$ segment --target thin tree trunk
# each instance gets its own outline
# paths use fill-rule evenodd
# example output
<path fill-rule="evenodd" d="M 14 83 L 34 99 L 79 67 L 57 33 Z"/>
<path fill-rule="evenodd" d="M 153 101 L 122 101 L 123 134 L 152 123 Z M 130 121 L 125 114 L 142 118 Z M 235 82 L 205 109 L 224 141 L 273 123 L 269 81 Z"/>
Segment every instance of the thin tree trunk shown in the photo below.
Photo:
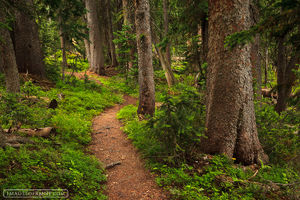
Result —
<path fill-rule="evenodd" d="M 264 70 L 265 74 L 264 80 L 264 84 L 266 87 L 268 80 L 268 73 L 269 59 L 268 47 L 267 46 L 265 53 L 265 72 Z"/>
<path fill-rule="evenodd" d="M 286 91 L 285 82 L 285 72 L 287 67 L 286 54 L 286 48 L 284 44 L 285 37 L 280 37 L 278 43 L 277 64 L 277 82 L 278 96 L 278 100 L 276 105 L 275 110 L 279 113 L 285 110 L 286 106 Z"/>
<path fill-rule="evenodd" d="M 63 27 L 61 15 L 59 18 L 60 26 L 59 24 L 60 28 L 59 27 L 60 35 L 60 42 L 62 54 L 62 65 L 61 63 L 62 71 L 62 79 L 64 82 L 65 78 L 65 70 L 67 67 L 67 62 L 66 51 L 66 47 L 65 34 L 63 30 Z"/>
<path fill-rule="evenodd" d="M 158 56 L 163 69 L 164 70 L 166 79 L 169 87 L 170 87 L 176 83 L 176 80 L 173 73 L 171 68 L 167 60 L 168 60 L 166 54 L 164 54 L 160 48 L 155 47 L 155 50 Z"/>
<path fill-rule="evenodd" d="M 111 1 L 110 0 L 106 0 L 106 9 L 107 25 L 108 31 L 107 29 L 108 35 L 108 41 L 110 49 L 111 64 L 114 68 L 115 67 L 118 65 L 116 54 L 116 51 L 115 46 L 113 42 L 114 38 L 113 33 L 112 21 L 111 10 L 111 4 L 110 6 Z"/>
<path fill-rule="evenodd" d="M 163 19 L 164 25 L 164 37 L 166 38 L 168 37 L 169 27 L 169 4 L 168 0 L 163 0 L 163 15 L 164 21 Z M 170 66 L 171 66 L 171 52 L 170 45 L 171 47 L 169 40 L 166 46 L 166 51 L 165 51 L 167 64 Z"/>
<path fill-rule="evenodd" d="M 256 92 L 257 100 L 261 100 L 262 96 L 261 89 L 262 79 L 261 72 L 260 57 L 259 50 L 260 38 L 259 34 L 257 34 L 254 39 L 253 43 L 251 44 L 250 61 L 251 59 L 252 71 L 253 77 L 256 83 Z M 250 6 L 251 26 L 253 26 L 257 24 L 259 20 L 259 15 L 258 4 L 257 0 L 251 0 L 250 2 Z"/>
<path fill-rule="evenodd" d="M 278 98 L 277 103 L 275 109 L 279 114 L 283 111 L 286 110 L 287 105 L 287 101 L 290 96 L 292 91 L 292 87 L 294 84 L 296 80 L 296 76 L 293 71 L 294 70 L 298 68 L 298 64 L 300 63 L 299 57 L 300 59 L 300 53 L 299 49 L 290 59 L 289 62 L 287 61 L 286 48 L 285 43 L 284 45 L 285 39 L 285 37 L 280 37 L 282 38 L 279 38 L 278 48 L 277 67 L 277 80 Z"/>
<path fill-rule="evenodd" d="M 153 32 L 152 35 L 153 43 L 155 47 L 155 51 L 158 56 L 160 62 L 165 73 L 166 79 L 169 87 L 170 87 L 176 83 L 176 80 L 172 71 L 171 66 L 168 61 L 167 55 L 165 51 L 164 53 L 163 51 L 160 47 L 156 47 L 156 45 L 158 42 L 157 36 L 155 32 Z"/>
<path fill-rule="evenodd" d="M 89 63 L 91 62 L 91 56 L 90 47 L 90 43 L 89 39 L 84 38 L 84 43 L 85 47 L 86 57 Z M 83 20 L 87 23 L 87 19 L 86 18 L 88 17 L 84 16 Z M 88 35 L 89 33 L 87 30 L 86 34 Z"/>
<path fill-rule="evenodd" d="M 172 71 L 171 66 L 171 59 L 170 42 L 168 42 L 165 49 L 165 53 L 161 48 L 156 49 L 157 52 L 164 71 L 165 71 L 165 75 L 167 80 L 168 86 L 170 87 L 176 83 L 176 80 Z M 163 35 L 166 39 L 168 37 L 169 27 L 169 13 L 168 15 L 169 8 L 169 4 L 168 0 L 163 0 L 163 13 L 164 31 Z"/>
<path fill-rule="evenodd" d="M 97 9 L 97 5 L 96 0 L 86 0 L 86 7 L 88 11 L 87 14 L 87 21 L 89 30 L 90 48 L 91 61 L 90 62 L 90 71 L 97 73 L 101 75 L 105 75 L 104 63 L 103 42 L 101 37 L 101 33 L 100 29 L 99 24 Z"/>
<path fill-rule="evenodd" d="M 28 14 L 29 10 L 32 14 L 33 0 L 22 0 L 21 2 L 28 8 L 27 12 L 24 10 L 16 10 L 16 21 L 14 31 L 14 39 L 16 58 L 18 68 L 20 72 L 26 73 L 26 72 L 44 77 L 45 75 L 45 66 L 43 60 L 43 54 L 39 37 L 38 28 L 34 18 Z"/>
<path fill-rule="evenodd" d="M 123 14 L 124 21 L 124 25 L 129 26 L 131 26 L 131 30 L 130 30 L 129 34 L 133 34 L 135 29 L 135 22 L 134 15 L 131 14 L 134 13 L 132 8 L 133 0 L 122 0 Z M 129 46 L 133 47 L 130 50 L 130 59 L 128 63 L 128 68 L 131 69 L 134 65 L 134 60 L 136 59 L 135 55 L 137 50 L 137 45 L 135 41 L 129 41 Z"/>
<path fill-rule="evenodd" d="M 240 0 L 209 0 L 209 41 L 208 62 L 207 87 L 208 96 L 207 97 L 206 134 L 207 138 L 202 140 L 202 148 L 206 153 L 219 154 L 224 154 L 229 157 L 233 157 L 244 164 L 258 163 L 267 161 L 268 159 L 264 152 L 258 139 L 254 108 L 250 56 L 250 49 L 248 45 L 241 47 L 237 46 L 231 50 L 224 48 L 224 43 L 226 36 L 238 31 L 247 30 L 250 25 L 249 0 L 244 0 L 242 4 Z"/>
<path fill-rule="evenodd" d="M 8 92 L 16 93 L 20 91 L 20 87 L 18 70 L 16 62 L 15 52 L 13 47 L 13 43 L 8 30 L 2 27 L 1 29 L 0 27 L 0 39 L 1 37 L 0 44 L 0 65 L 2 65 L 2 68 L 4 72 L 6 84 L 6 88 Z M 4 12 L 1 7 L 0 12 L 0 23 L 6 24 L 5 23 L 7 22 L 5 20 L 6 16 Z"/>
<path fill-rule="evenodd" d="M 148 0 L 135 0 L 135 6 L 136 10 L 135 13 L 135 17 L 137 37 L 138 61 L 139 71 L 139 87 L 140 85 L 139 94 L 139 99 L 138 114 L 143 116 L 148 115 L 153 116 L 155 109 L 155 96 L 154 75 L 152 63 L 152 44 L 151 40 L 150 19 L 150 6 Z"/>
<path fill-rule="evenodd" d="M 205 63 L 206 61 L 207 63 L 208 46 L 208 27 L 207 14 L 205 13 L 204 12 L 202 17 L 201 24 L 201 29 L 202 45 L 202 51 L 200 56 L 201 58 L 201 62 L 202 60 L 201 64 Z"/>
<path fill-rule="evenodd" d="M 85 49 L 87 59 L 90 64 L 91 61 L 90 46 L 90 44 L 88 40 L 86 39 L 84 39 Z"/>

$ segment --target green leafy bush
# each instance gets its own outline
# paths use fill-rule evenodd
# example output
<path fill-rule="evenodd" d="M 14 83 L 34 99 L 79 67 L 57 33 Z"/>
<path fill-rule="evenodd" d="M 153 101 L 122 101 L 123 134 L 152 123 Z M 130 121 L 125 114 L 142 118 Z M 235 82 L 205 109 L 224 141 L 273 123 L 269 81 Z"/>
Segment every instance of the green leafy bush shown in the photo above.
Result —
<path fill-rule="evenodd" d="M 194 90 L 187 87 L 182 90 L 180 95 L 171 97 L 173 96 L 166 95 L 163 101 L 162 105 L 158 110 L 154 117 L 147 124 L 150 130 L 150 135 L 160 142 L 160 144 L 163 148 L 165 156 L 169 156 L 167 159 L 175 164 L 177 160 L 185 160 L 191 156 L 196 152 L 197 147 L 204 132 L 204 122 L 205 110 L 199 94 Z"/>
<path fill-rule="evenodd" d="M 300 124 L 300 117 L 299 112 L 293 109 L 289 110 L 285 112 L 280 115 L 275 111 L 273 106 L 268 104 L 262 104 L 262 106 L 257 105 L 256 114 L 257 124 L 260 142 L 261 142 L 265 151 L 269 156 L 272 163 L 284 164 L 290 161 L 299 156 L 300 150 L 299 130 Z"/>

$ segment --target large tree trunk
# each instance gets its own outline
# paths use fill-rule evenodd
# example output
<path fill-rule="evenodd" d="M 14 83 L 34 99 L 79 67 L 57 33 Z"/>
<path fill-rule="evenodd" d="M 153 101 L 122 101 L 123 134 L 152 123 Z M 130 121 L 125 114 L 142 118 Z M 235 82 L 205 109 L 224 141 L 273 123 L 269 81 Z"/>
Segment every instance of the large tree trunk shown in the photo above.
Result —
<path fill-rule="evenodd" d="M 139 115 L 153 115 L 155 111 L 155 95 L 154 76 L 152 62 L 152 45 L 151 41 L 150 18 L 150 6 L 148 0 L 135 0 L 135 6 L 136 10 L 135 13 L 135 17 L 137 37 L 138 60 L 139 72 L 139 87 L 140 85 L 139 94 L 139 102 L 138 111 L 137 111 Z"/>
<path fill-rule="evenodd" d="M 123 14 L 124 21 L 124 25 L 131 26 L 130 34 L 134 33 L 135 27 L 135 21 L 133 9 L 133 0 L 122 0 Z M 131 69 L 134 65 L 134 61 L 136 57 L 135 56 L 137 49 L 137 45 L 135 41 L 129 41 L 129 46 L 134 47 L 130 49 L 130 59 L 128 63 L 128 68 Z"/>
<path fill-rule="evenodd" d="M 103 43 L 100 33 L 101 35 L 99 24 L 97 9 L 97 4 L 96 0 L 86 0 L 86 9 L 88 10 L 87 15 L 87 21 L 89 30 L 90 48 L 90 53 L 91 57 L 90 62 L 90 71 L 103 75 L 105 74 L 104 63 Z"/>
<path fill-rule="evenodd" d="M 296 76 L 293 71 L 293 70 L 298 68 L 298 64 L 300 63 L 300 52 L 299 50 L 295 52 L 295 55 L 291 56 L 291 57 L 288 62 L 286 47 L 284 43 L 285 42 L 285 38 L 284 36 L 280 38 L 279 39 L 278 45 L 277 62 L 277 80 L 278 98 L 277 103 L 275 109 L 279 114 L 286 109 L 287 103 L 288 98 L 289 98 L 292 91 L 292 87 L 294 84 L 296 80 Z"/>
<path fill-rule="evenodd" d="M 207 86 L 208 94 L 207 99 L 206 134 L 207 138 L 202 141 L 203 150 L 207 153 L 218 154 L 223 153 L 229 157 L 233 157 L 245 164 L 260 163 L 260 159 L 264 162 L 268 160 L 264 152 L 258 139 L 254 108 L 250 56 L 250 49 L 248 45 L 242 47 L 238 46 L 230 50 L 224 47 L 225 37 L 235 32 L 245 30 L 250 26 L 249 0 L 242 1 L 240 0 L 209 0 L 209 42 L 208 63 Z"/>
<path fill-rule="evenodd" d="M 260 38 L 259 34 L 257 34 L 254 39 L 253 43 L 251 45 L 251 49 L 250 58 L 252 67 L 252 71 L 253 77 L 256 83 L 256 91 L 257 100 L 261 100 L 262 96 L 261 89 L 262 81 L 260 57 L 259 51 L 260 43 Z M 250 0 L 250 6 L 251 26 L 252 26 L 256 25 L 259 21 L 259 17 L 258 0 Z"/>
<path fill-rule="evenodd" d="M 45 75 L 45 66 L 43 60 L 43 53 L 41 48 L 41 44 L 39 38 L 38 27 L 36 23 L 34 18 L 28 14 L 28 10 L 16 10 L 16 19 L 14 31 L 14 39 L 16 58 L 18 68 L 20 72 L 26 73 L 26 72 L 44 77 Z M 31 12 L 32 11 L 33 1 L 31 0 L 21 0 Z"/>
<path fill-rule="evenodd" d="M 17 67 L 15 54 L 13 46 L 13 43 L 8 30 L 4 27 L 0 27 L 0 39 L 1 37 L 0 44 L 0 65 L 4 72 L 6 84 L 6 88 L 8 92 L 16 93 L 20 91 L 20 87 L 18 70 Z M 0 7 L 0 23 L 6 24 L 5 17 L 5 12 Z"/>

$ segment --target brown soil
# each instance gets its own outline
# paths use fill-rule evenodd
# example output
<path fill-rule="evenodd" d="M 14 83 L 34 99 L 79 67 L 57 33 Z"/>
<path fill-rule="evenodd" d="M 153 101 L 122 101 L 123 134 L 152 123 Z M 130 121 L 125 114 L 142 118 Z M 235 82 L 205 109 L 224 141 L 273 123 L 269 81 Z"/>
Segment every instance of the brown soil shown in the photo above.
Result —
<path fill-rule="evenodd" d="M 120 129 L 122 125 L 120 121 L 116 117 L 116 116 L 120 109 L 126 105 L 132 104 L 136 104 L 136 99 L 129 96 L 124 96 L 124 103 L 121 105 L 117 105 L 108 109 L 100 115 L 94 118 L 93 123 L 93 139 L 90 148 L 91 150 L 102 163 L 106 166 L 113 165 L 113 167 L 106 169 L 107 177 L 107 187 L 106 194 L 109 200 L 163 200 L 168 199 L 167 194 L 155 182 L 155 177 L 149 170 L 145 169 L 144 162 L 138 152 L 124 133 Z M 120 164 L 114 166 L 115 162 Z M 80 74 L 76 74 L 77 77 L 80 77 Z"/>

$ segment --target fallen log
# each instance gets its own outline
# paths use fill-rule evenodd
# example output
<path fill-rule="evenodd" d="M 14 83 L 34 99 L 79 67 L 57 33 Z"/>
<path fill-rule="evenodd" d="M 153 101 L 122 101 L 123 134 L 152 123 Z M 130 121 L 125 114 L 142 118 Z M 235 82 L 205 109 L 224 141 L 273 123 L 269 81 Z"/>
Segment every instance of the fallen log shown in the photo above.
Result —
<path fill-rule="evenodd" d="M 28 136 L 33 136 L 46 137 L 50 135 L 51 133 L 55 133 L 55 129 L 52 127 L 47 127 L 43 128 L 29 129 L 27 129 L 24 128 L 16 130 L 16 132 L 23 133 L 27 135 Z M 10 131 L 7 129 L 6 129 L 3 131 L 7 133 Z"/>
<path fill-rule="evenodd" d="M 35 143 L 28 138 L 20 136 L 13 134 L 8 134 L 0 133 L 0 140 L 1 138 L 0 144 L 0 148 L 3 148 L 8 146 L 16 148 L 19 148 L 22 144 L 26 144 L 31 143 L 31 144 Z"/>

